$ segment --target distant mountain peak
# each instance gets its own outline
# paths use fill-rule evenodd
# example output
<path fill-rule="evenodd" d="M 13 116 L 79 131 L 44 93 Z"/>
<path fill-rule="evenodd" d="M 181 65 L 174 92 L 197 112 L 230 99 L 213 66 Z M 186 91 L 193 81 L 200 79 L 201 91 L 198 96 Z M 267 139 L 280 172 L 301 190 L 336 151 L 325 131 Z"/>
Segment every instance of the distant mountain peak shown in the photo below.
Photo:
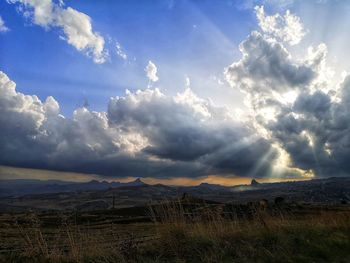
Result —
<path fill-rule="evenodd" d="M 207 189 L 216 190 L 220 190 L 227 189 L 229 188 L 223 185 L 217 184 L 212 184 L 205 182 L 202 183 L 197 186 L 198 187 Z"/>
<path fill-rule="evenodd" d="M 139 178 L 138 178 L 133 181 L 128 182 L 123 185 L 130 186 L 142 186 L 147 184 L 145 183 Z"/>
<path fill-rule="evenodd" d="M 252 179 L 251 184 L 251 186 L 257 186 L 261 184 L 257 181 L 255 180 L 257 179 Z"/>

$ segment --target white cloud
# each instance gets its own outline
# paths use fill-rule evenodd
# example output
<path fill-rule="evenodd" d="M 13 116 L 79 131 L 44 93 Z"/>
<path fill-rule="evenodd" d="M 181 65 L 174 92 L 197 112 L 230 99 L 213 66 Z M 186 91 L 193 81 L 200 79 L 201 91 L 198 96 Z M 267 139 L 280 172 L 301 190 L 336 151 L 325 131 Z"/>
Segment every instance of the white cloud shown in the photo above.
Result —
<path fill-rule="evenodd" d="M 254 31 L 249 35 L 247 39 L 240 44 L 240 50 L 242 54 L 242 59 L 239 61 L 232 64 L 226 71 L 227 79 L 232 85 L 251 86 L 255 85 L 259 87 L 259 93 L 270 92 L 273 90 L 286 91 L 292 86 L 305 85 L 311 82 L 315 74 L 312 67 L 307 66 L 310 62 L 301 64 L 297 64 L 291 59 L 291 55 L 282 43 L 270 40 L 260 33 Z"/>
<path fill-rule="evenodd" d="M 189 77 L 187 76 L 185 76 L 185 86 L 186 88 L 190 88 L 191 84 L 191 81 Z"/>
<path fill-rule="evenodd" d="M 117 40 L 116 45 L 116 52 L 118 56 L 124 60 L 127 60 L 128 56 L 127 58 L 127 55 L 123 49 L 120 43 Z"/>
<path fill-rule="evenodd" d="M 149 61 L 148 64 L 145 69 L 146 75 L 149 80 L 153 82 L 154 82 L 158 81 L 157 70 L 157 68 L 155 64 L 151 61 Z"/>
<path fill-rule="evenodd" d="M 4 21 L 0 15 L 0 32 L 5 32 L 9 31 L 9 28 L 6 26 Z"/>
<path fill-rule="evenodd" d="M 305 34 L 305 32 L 302 23 L 300 22 L 300 18 L 292 14 L 291 14 L 289 10 L 286 11 L 285 15 L 276 14 L 271 16 L 266 16 L 263 6 L 256 6 L 255 9 L 260 28 L 263 32 L 269 36 L 290 44 L 293 45 L 298 44 Z"/>
<path fill-rule="evenodd" d="M 91 18 L 89 16 L 70 7 L 65 8 L 62 4 L 56 4 L 50 0 L 7 0 L 11 3 L 20 3 L 23 5 L 21 9 L 24 15 L 24 16 L 32 18 L 33 23 L 48 29 L 52 27 L 62 28 L 64 35 L 60 37 L 78 50 L 83 52 L 92 57 L 95 63 L 105 63 L 108 53 L 104 46 L 105 46 L 105 40 L 98 32 L 94 32 L 92 28 Z"/>

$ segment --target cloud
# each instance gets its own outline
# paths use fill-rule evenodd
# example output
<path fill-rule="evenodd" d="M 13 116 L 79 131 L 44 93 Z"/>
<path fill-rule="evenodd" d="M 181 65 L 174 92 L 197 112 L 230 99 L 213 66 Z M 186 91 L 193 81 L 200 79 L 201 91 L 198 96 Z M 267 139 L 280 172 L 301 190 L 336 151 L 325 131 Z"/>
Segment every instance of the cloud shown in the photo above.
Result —
<path fill-rule="evenodd" d="M 60 115 L 59 103 L 50 96 L 43 102 L 36 96 L 25 95 L 16 91 L 15 84 L 1 71 L 0 76 L 0 149 L 0 164 L 21 167 L 36 168 L 117 176 L 179 177 L 184 176 L 195 177 L 213 174 L 233 174 L 239 176 L 251 176 L 252 167 L 256 167 L 260 177 L 269 175 L 271 162 L 277 156 L 268 141 L 255 134 L 253 129 L 236 121 L 229 110 L 214 105 L 209 101 L 199 98 L 189 88 L 175 96 L 167 96 L 157 89 L 149 89 L 132 92 L 127 92 L 125 96 L 111 98 L 107 112 L 94 112 L 83 107 L 75 110 L 71 119 Z M 267 152 L 273 152 L 264 162 L 258 158 Z"/>
<path fill-rule="evenodd" d="M 34 24 L 41 26 L 48 30 L 49 29 L 55 27 L 62 29 L 63 35 L 59 37 L 64 40 L 69 44 L 76 48 L 79 51 L 83 52 L 93 58 L 94 62 L 99 64 L 105 62 L 108 55 L 108 53 L 104 46 L 105 46 L 105 40 L 98 32 L 94 32 L 92 28 L 91 17 L 70 7 L 65 8 L 62 4 L 57 4 L 49 0 L 38 1 L 36 0 L 8 0 L 9 3 L 20 3 L 21 5 L 19 9 L 25 17 L 30 18 Z"/>
<path fill-rule="evenodd" d="M 291 55 L 282 44 L 268 39 L 258 32 L 255 31 L 250 34 L 248 38 L 240 44 L 240 50 L 243 56 L 241 60 L 232 64 L 226 71 L 227 80 L 232 84 L 239 83 L 237 84 L 253 86 L 259 85 L 260 87 L 259 91 L 263 92 L 262 89 L 266 88 L 265 92 L 272 90 L 285 91 L 291 87 L 306 85 L 314 78 L 315 73 L 312 67 L 310 67 L 305 63 L 298 65 L 291 60 Z M 261 85 L 263 81 L 265 85 Z"/>
<path fill-rule="evenodd" d="M 190 88 L 191 84 L 191 80 L 190 79 L 186 74 L 185 79 L 185 86 L 186 88 Z"/>
<path fill-rule="evenodd" d="M 262 5 L 271 7 L 283 10 L 291 6 L 295 1 L 296 0 L 231 0 L 227 2 L 231 5 L 235 4 L 234 5 L 240 10 L 253 10 L 256 6 L 257 5 Z"/>
<path fill-rule="evenodd" d="M 126 53 L 124 51 L 120 43 L 117 40 L 116 45 L 116 52 L 118 56 L 124 60 L 128 60 L 126 59 L 128 58 Z"/>
<path fill-rule="evenodd" d="M 127 91 L 125 95 L 110 98 L 107 112 L 96 112 L 83 107 L 76 109 L 70 119 L 61 115 L 59 103 L 51 96 L 42 102 L 37 96 L 26 95 L 16 91 L 14 82 L 4 73 L 0 72 L 0 165 L 4 165 L 116 176 L 135 176 L 161 178 L 184 177 L 196 177 L 208 175 L 227 175 L 244 177 L 341 176 L 349 175 L 350 169 L 348 158 L 350 154 L 350 75 L 336 84 L 329 78 L 329 68 L 327 64 L 327 48 L 324 44 L 308 48 L 301 59 L 296 59 L 289 50 L 291 39 L 273 35 L 262 25 L 260 32 L 252 32 L 240 45 L 242 57 L 226 68 L 225 76 L 230 85 L 244 93 L 246 105 L 248 109 L 246 118 L 237 119 L 229 109 L 215 105 L 209 100 L 199 98 L 188 86 L 184 91 L 173 96 L 166 95 L 159 90 L 150 88 L 133 92 Z M 287 22 L 290 16 L 274 15 L 283 26 L 275 26 L 277 31 L 289 32 L 294 25 Z M 157 81 L 157 67 L 150 60 L 145 70 L 150 81 Z"/>
<path fill-rule="evenodd" d="M 0 32 L 4 33 L 5 32 L 9 31 L 9 28 L 6 26 L 4 21 L 0 15 Z"/>
<path fill-rule="evenodd" d="M 186 172 L 186 176 L 191 176 L 211 174 L 234 174 L 244 176 L 248 176 L 253 167 L 257 165 L 260 156 L 270 150 L 270 146 L 267 141 L 254 135 L 252 130 L 236 121 L 227 109 L 214 106 L 211 102 L 200 98 L 188 88 L 184 92 L 172 97 L 166 96 L 157 89 L 149 89 L 134 93 L 128 92 L 125 97 L 116 97 L 111 99 L 108 109 L 108 116 L 111 126 L 116 126 L 132 132 L 140 132 L 144 138 L 147 138 L 147 145 L 142 149 L 142 153 L 147 155 L 156 160 L 170 161 L 175 164 L 186 163 L 192 174 Z M 267 176 L 271 161 L 275 155 L 271 153 L 271 158 L 262 163 L 259 176 Z M 243 152 L 249 153 L 243 164 L 241 156 Z M 225 160 L 221 156 L 225 154 Z"/>
<path fill-rule="evenodd" d="M 262 31 L 269 36 L 290 44 L 293 45 L 298 44 L 305 34 L 302 23 L 300 22 L 300 18 L 292 14 L 291 14 L 289 10 L 286 11 L 285 15 L 276 14 L 272 16 L 265 16 L 264 6 L 256 6 L 255 9 L 259 25 Z"/>
<path fill-rule="evenodd" d="M 350 153 L 350 124 L 348 116 L 350 108 L 350 76 L 336 86 L 330 78 L 326 60 L 327 48 L 323 43 L 316 48 L 310 47 L 304 56 L 304 60 L 296 60 L 288 50 L 287 44 L 295 44 L 299 42 L 303 34 L 300 34 L 301 25 L 295 26 L 295 22 L 300 23 L 299 19 L 287 11 L 285 16 L 277 14 L 271 17 L 265 17 L 262 7 L 256 9 L 262 32 L 253 32 L 241 45 L 242 58 L 234 63 L 225 70 L 225 76 L 232 87 L 240 89 L 246 96 L 245 100 L 250 112 L 253 124 L 259 134 L 270 141 L 277 148 L 285 166 L 301 174 L 307 175 L 313 174 L 317 176 L 342 176 L 350 174 L 350 166 L 346 160 Z M 296 27 L 298 34 L 289 32 L 295 32 Z"/>
<path fill-rule="evenodd" d="M 149 80 L 153 82 L 154 82 L 158 81 L 157 70 L 157 68 L 155 64 L 151 61 L 149 61 L 148 64 L 145 69 L 146 75 Z"/>

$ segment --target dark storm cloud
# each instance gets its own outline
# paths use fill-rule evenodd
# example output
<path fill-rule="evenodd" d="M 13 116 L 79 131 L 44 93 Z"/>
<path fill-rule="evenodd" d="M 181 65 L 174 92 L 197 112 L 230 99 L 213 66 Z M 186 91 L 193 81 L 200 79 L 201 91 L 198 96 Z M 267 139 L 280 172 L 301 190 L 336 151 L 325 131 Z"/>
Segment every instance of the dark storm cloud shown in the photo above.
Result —
<path fill-rule="evenodd" d="M 35 96 L 29 96 L 16 92 L 15 85 L 5 74 L 0 73 L 0 105 L 1 113 L 0 117 L 1 131 L 0 164 L 21 167 L 40 168 L 117 176 L 142 176 L 165 177 L 188 176 L 193 177 L 216 173 L 220 173 L 248 176 L 253 167 L 258 167 L 260 177 L 267 175 L 270 159 L 261 163 L 258 158 L 271 148 L 267 141 L 255 135 L 253 129 L 234 120 L 227 109 L 216 107 L 208 101 L 199 98 L 189 89 L 174 97 L 168 97 L 155 88 L 133 93 L 128 92 L 124 97 L 111 98 L 107 112 L 94 112 L 82 107 L 75 110 L 71 119 L 60 116 L 58 103 L 50 96 L 44 103 Z"/>
<path fill-rule="evenodd" d="M 283 146 L 292 157 L 295 165 L 302 168 L 315 170 L 319 176 L 327 176 L 348 175 L 350 172 L 349 158 L 350 154 L 350 120 L 349 115 L 350 103 L 348 95 L 349 89 L 349 79 L 347 78 L 340 86 L 339 97 L 331 99 L 334 92 L 325 93 L 321 91 L 310 92 L 309 94 L 301 93 L 294 103 L 290 114 L 283 116 L 279 116 L 277 122 L 269 127 L 275 137 L 280 141 Z M 290 123 L 285 122 L 287 118 Z M 296 116 L 292 117 L 295 112 Z M 288 128 L 293 126 L 293 129 Z"/>
<path fill-rule="evenodd" d="M 284 42 L 279 35 L 259 33 L 253 32 L 241 45 L 242 58 L 226 69 L 226 78 L 233 87 L 238 87 L 244 92 L 258 130 L 272 142 L 278 145 L 280 152 L 285 152 L 290 158 L 289 166 L 307 171 L 311 171 L 318 176 L 341 176 L 350 174 L 350 116 L 350 80 L 348 76 L 343 83 L 339 84 L 333 82 L 329 79 L 326 61 L 327 48 L 323 43 L 316 48 L 309 48 L 303 60 L 296 60 L 288 50 L 288 41 Z M 264 18 L 263 25 L 269 28 L 269 33 L 275 33 L 274 23 L 270 23 L 275 17 Z M 282 29 L 285 32 L 290 32 L 293 28 Z"/>
<path fill-rule="evenodd" d="M 226 146 L 222 148 L 213 155 L 207 158 L 206 162 L 210 164 L 214 173 L 225 173 L 229 174 L 235 171 L 239 174 L 254 177 L 258 177 L 272 174 L 272 164 L 278 156 L 278 152 L 271 145 L 269 141 L 258 137 L 257 140 L 236 142 L 229 142 Z"/>
<path fill-rule="evenodd" d="M 241 127 L 228 116 L 226 116 L 227 112 L 214 107 L 207 102 L 196 97 L 190 90 L 186 90 L 182 102 L 179 98 L 175 98 L 166 97 L 157 90 L 153 91 L 150 90 L 142 94 L 126 98 L 113 98 L 110 103 L 108 112 L 109 120 L 112 125 L 121 126 L 128 129 L 142 131 L 142 133 L 149 141 L 150 145 L 144 148 L 143 152 L 154 155 L 160 158 L 185 161 L 193 161 L 204 155 L 210 154 L 225 146 L 228 142 L 232 143 L 241 138 L 248 132 L 245 128 Z"/>
<path fill-rule="evenodd" d="M 313 116 L 318 119 L 322 119 L 326 118 L 325 114 L 329 114 L 332 105 L 331 104 L 331 98 L 326 94 L 321 91 L 316 91 L 315 93 L 311 94 L 301 94 L 298 98 L 294 104 L 293 110 L 298 113 L 307 114 L 311 116 Z"/>
<path fill-rule="evenodd" d="M 311 96 L 297 99 L 293 108 L 298 110 L 283 116 L 278 116 L 277 121 L 269 126 L 271 133 L 281 144 L 284 149 L 290 154 L 294 165 L 305 170 L 312 169 L 320 176 L 332 176 L 348 174 L 350 171 L 348 163 L 344 161 L 350 153 L 349 143 L 349 130 L 347 126 L 339 127 L 337 112 L 339 107 L 344 106 L 336 103 L 330 104 L 330 98 L 323 95 L 316 94 Z"/>

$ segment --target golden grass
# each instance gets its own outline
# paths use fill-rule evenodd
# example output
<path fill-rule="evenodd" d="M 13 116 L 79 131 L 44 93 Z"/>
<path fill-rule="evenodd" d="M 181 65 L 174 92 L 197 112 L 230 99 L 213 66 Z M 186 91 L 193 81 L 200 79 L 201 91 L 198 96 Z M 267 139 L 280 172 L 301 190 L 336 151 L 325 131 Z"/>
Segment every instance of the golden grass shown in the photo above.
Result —
<path fill-rule="evenodd" d="M 58 227 L 50 231 L 40 225 L 37 217 L 33 213 L 30 226 L 16 225 L 18 237 L 24 245 L 21 249 L 6 253 L 0 254 L 0 262 L 134 262 L 307 262 L 350 262 L 350 211 L 336 211 L 318 210 L 316 214 L 303 215 L 301 218 L 282 211 L 271 213 L 257 206 L 252 208 L 253 217 L 248 219 L 239 215 L 226 217 L 220 205 L 212 206 L 203 205 L 192 207 L 190 212 L 187 204 L 179 200 L 166 202 L 150 207 L 150 213 L 153 223 L 143 225 L 145 231 L 150 232 L 148 228 L 152 228 L 153 236 L 145 238 L 140 231 L 125 231 L 129 225 L 106 226 L 102 229 L 98 230 L 64 222 Z"/>

